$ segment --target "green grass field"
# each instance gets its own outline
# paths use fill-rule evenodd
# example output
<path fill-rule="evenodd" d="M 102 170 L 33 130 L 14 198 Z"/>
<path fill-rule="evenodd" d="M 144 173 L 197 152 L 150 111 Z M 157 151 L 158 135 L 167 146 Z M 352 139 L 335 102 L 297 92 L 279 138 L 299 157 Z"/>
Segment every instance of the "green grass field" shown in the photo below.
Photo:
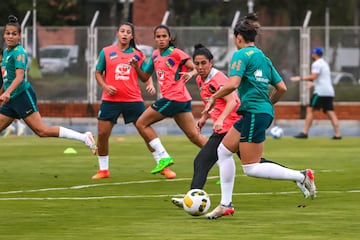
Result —
<path fill-rule="evenodd" d="M 286 165 L 291 168 L 301 170 L 307 168 L 314 168 L 319 196 L 314 200 L 304 198 L 294 183 L 286 181 L 277 181 L 251 178 L 244 175 L 239 161 L 236 157 L 237 173 L 233 201 L 236 211 L 234 216 L 224 217 L 217 220 L 208 220 L 203 217 L 193 217 L 171 204 L 171 197 L 186 193 L 192 177 L 192 161 L 198 149 L 182 136 L 161 136 L 163 143 L 175 160 L 173 167 L 178 176 L 173 180 L 166 180 L 160 175 L 152 175 L 148 173 L 155 163 L 140 137 L 136 136 L 114 136 L 111 140 L 111 178 L 99 181 L 89 180 L 97 169 L 97 160 L 82 143 L 70 140 L 58 139 L 43 139 L 32 137 L 12 137 L 0 139 L 1 158 L 0 179 L 0 238 L 5 240 L 52 239 L 141 239 L 150 240 L 165 239 L 207 239 L 290 239 L 294 240 L 319 239 L 360 239 L 360 172 L 359 168 L 360 138 L 347 137 L 340 141 L 335 141 L 325 138 L 311 138 L 304 141 L 287 137 L 279 140 L 267 139 L 264 157 Z M 211 209 L 219 203 L 218 167 L 214 167 L 210 173 L 205 189 L 210 195 L 212 203 Z M 77 150 L 78 154 L 64 154 L 63 150 L 71 146 Z"/>

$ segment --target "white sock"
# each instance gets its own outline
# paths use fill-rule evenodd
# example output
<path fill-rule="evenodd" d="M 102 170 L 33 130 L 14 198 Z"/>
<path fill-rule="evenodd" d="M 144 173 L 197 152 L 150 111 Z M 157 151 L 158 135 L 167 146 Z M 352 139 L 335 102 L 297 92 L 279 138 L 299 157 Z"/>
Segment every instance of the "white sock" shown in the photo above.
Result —
<path fill-rule="evenodd" d="M 259 178 L 273 179 L 278 180 L 290 180 L 294 181 L 301 182 L 304 180 L 304 175 L 299 171 L 293 170 L 279 165 L 274 163 L 254 163 L 252 164 L 242 165 L 245 174 L 248 176 Z"/>
<path fill-rule="evenodd" d="M 161 159 L 159 153 L 158 155 L 156 151 L 155 151 L 153 152 L 152 153 L 153 157 L 157 164 L 159 163 L 160 159 Z"/>
<path fill-rule="evenodd" d="M 219 167 L 220 179 L 221 185 L 221 199 L 220 203 L 224 205 L 228 205 L 233 202 L 232 201 L 232 196 L 235 178 L 236 169 L 234 160 L 232 152 L 230 151 L 221 143 L 218 148 L 217 150 L 219 158 L 217 162 L 217 164 Z"/>
<path fill-rule="evenodd" d="M 108 155 L 106 156 L 98 156 L 99 170 L 108 170 L 109 168 L 109 157 Z"/>
<path fill-rule="evenodd" d="M 60 127 L 59 133 L 59 137 L 61 138 L 65 138 L 74 139 L 84 142 L 85 142 L 86 138 L 86 135 L 70 129 L 64 127 Z"/>
<path fill-rule="evenodd" d="M 163 146 L 159 138 L 156 138 L 152 140 L 149 143 L 149 145 L 155 150 L 155 154 L 159 155 L 160 158 L 166 158 L 170 157 L 169 155 Z"/>

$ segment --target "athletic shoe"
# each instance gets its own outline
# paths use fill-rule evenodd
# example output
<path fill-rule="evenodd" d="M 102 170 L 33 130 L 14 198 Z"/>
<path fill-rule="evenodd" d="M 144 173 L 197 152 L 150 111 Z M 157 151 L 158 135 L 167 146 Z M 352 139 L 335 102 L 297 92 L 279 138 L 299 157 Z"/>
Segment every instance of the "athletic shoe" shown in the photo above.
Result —
<path fill-rule="evenodd" d="M 153 169 L 151 171 L 152 174 L 155 174 L 160 172 L 169 166 L 173 164 L 174 164 L 174 162 L 172 158 L 172 157 L 168 156 L 170 157 L 160 159 L 160 160 L 156 167 Z"/>
<path fill-rule="evenodd" d="M 183 198 L 172 198 L 171 200 L 174 205 L 180 208 L 183 208 Z"/>
<path fill-rule="evenodd" d="M 333 135 L 332 140 L 341 140 L 342 138 L 342 136 L 334 136 Z"/>
<path fill-rule="evenodd" d="M 209 219 L 216 219 L 222 217 L 222 216 L 233 215 L 235 211 L 232 205 L 232 203 L 231 203 L 227 206 L 220 204 L 211 212 L 205 215 Z"/>
<path fill-rule="evenodd" d="M 6 129 L 4 134 L 3 137 L 8 137 L 11 133 L 15 131 L 15 127 L 11 124 L 12 125 L 9 125 Z"/>
<path fill-rule="evenodd" d="M 110 177 L 110 173 L 109 170 L 98 170 L 96 174 L 94 176 L 93 175 L 91 179 L 94 180 L 99 180 L 104 178 L 108 178 Z"/>
<path fill-rule="evenodd" d="M 159 173 L 162 175 L 163 175 L 168 179 L 174 179 L 176 177 L 176 173 L 173 171 L 169 169 L 171 168 L 166 167 L 168 168 L 166 168 Z"/>
<path fill-rule="evenodd" d="M 314 174 L 313 170 L 309 169 L 305 169 L 307 170 L 301 171 L 301 172 L 305 177 L 304 181 L 302 183 L 304 186 L 308 191 L 312 200 L 314 198 L 316 197 L 316 188 L 314 180 Z"/>
<path fill-rule="evenodd" d="M 95 156 L 97 152 L 97 146 L 92 133 L 90 132 L 85 132 L 86 138 L 85 143 L 90 149 Z"/>
<path fill-rule="evenodd" d="M 310 197 L 310 193 L 305 186 L 305 185 L 300 182 L 296 182 L 297 186 L 299 187 L 305 198 L 306 198 Z"/>
<path fill-rule="evenodd" d="M 303 139 L 307 139 L 308 138 L 308 134 L 306 134 L 302 132 L 298 133 L 300 134 L 293 136 L 296 138 Z"/>
<path fill-rule="evenodd" d="M 17 126 L 17 136 L 25 135 L 24 134 L 26 126 L 23 124 L 19 122 Z"/>

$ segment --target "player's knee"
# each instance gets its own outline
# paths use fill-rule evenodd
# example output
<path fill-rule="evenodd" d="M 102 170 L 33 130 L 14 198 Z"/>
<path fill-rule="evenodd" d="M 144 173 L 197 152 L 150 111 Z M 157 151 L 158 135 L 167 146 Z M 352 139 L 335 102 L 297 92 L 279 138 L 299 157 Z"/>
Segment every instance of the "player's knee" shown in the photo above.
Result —
<path fill-rule="evenodd" d="M 243 170 L 244 174 L 248 176 L 255 177 L 257 176 L 256 171 L 258 164 L 261 164 L 259 163 L 252 163 L 254 164 L 250 164 L 242 165 Z"/>

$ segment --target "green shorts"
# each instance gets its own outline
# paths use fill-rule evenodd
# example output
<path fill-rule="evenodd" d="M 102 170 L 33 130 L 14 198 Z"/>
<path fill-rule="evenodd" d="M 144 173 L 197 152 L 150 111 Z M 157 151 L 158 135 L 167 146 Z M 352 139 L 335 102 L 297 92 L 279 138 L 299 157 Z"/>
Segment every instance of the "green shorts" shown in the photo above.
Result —
<path fill-rule="evenodd" d="M 167 117 L 174 117 L 176 114 L 184 112 L 190 112 L 192 111 L 191 106 L 191 101 L 184 102 L 180 102 L 166 99 L 167 98 L 161 98 L 153 103 L 151 106 L 154 110 L 158 112 Z"/>
<path fill-rule="evenodd" d="M 13 118 L 19 119 L 23 119 L 32 114 L 33 113 L 38 111 L 36 95 L 31 86 L 17 96 L 1 106 L 0 111 L 0 113 L 6 116 Z"/>
<path fill-rule="evenodd" d="M 255 113 L 246 112 L 242 113 L 243 117 L 234 124 L 234 128 L 241 133 L 240 143 L 241 142 L 260 143 L 265 141 L 266 135 L 266 130 L 271 124 L 273 120 L 273 118 L 271 115 L 263 113 Z"/>
<path fill-rule="evenodd" d="M 144 102 L 116 102 L 102 101 L 98 114 L 98 120 L 109 121 L 116 123 L 121 113 L 123 117 L 125 124 L 132 122 L 135 122 L 145 110 L 146 108 Z"/>

